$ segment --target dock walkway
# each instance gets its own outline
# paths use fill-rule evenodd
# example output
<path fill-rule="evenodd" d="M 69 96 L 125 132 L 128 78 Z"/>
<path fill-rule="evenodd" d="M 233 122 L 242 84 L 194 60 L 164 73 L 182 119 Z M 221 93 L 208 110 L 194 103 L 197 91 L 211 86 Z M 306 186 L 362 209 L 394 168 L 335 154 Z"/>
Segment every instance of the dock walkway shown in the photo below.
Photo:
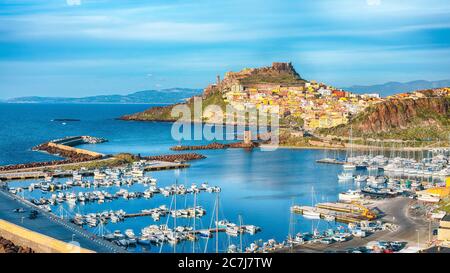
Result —
<path fill-rule="evenodd" d="M 117 253 L 126 252 L 125 250 L 85 230 L 52 214 L 42 210 L 27 201 L 13 195 L 0 189 L 0 219 L 3 219 L 9 222 L 64 242 L 71 242 L 72 240 L 78 243 L 80 247 L 100 253 Z M 31 210 L 36 210 L 40 212 L 36 219 L 29 219 L 28 216 Z M 18 208 L 23 208 L 27 211 L 24 213 L 16 213 L 12 211 Z"/>
<path fill-rule="evenodd" d="M 0 173 L 0 180 L 16 180 L 37 179 L 41 179 L 46 177 L 49 173 L 42 171 L 25 171 L 11 172 L 9 171 L 7 172 Z M 155 171 L 175 169 L 186 168 L 190 166 L 189 164 L 183 163 L 170 162 L 160 161 L 152 161 L 149 165 L 145 167 L 145 171 Z M 52 177 L 72 177 L 72 171 L 61 171 L 59 172 L 53 172 Z M 78 173 L 84 176 L 93 176 L 95 172 L 91 171 L 79 171 Z"/>

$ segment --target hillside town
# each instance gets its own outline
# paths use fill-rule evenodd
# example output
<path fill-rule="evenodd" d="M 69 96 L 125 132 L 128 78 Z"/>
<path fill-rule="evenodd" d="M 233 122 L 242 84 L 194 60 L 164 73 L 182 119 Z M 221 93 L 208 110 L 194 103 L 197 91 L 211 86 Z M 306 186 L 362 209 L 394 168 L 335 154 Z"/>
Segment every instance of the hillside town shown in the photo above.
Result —
<path fill-rule="evenodd" d="M 299 128 L 314 132 L 316 129 L 331 128 L 343 124 L 347 124 L 351 118 L 360 113 L 372 105 L 390 100 L 419 99 L 433 97 L 444 97 L 450 95 L 450 88 L 443 88 L 432 90 L 424 90 L 398 94 L 382 98 L 378 93 L 360 94 L 349 92 L 339 88 L 312 80 L 308 81 L 301 78 L 291 63 L 284 63 L 274 62 L 271 66 L 259 68 L 247 68 L 237 72 L 227 72 L 223 80 L 218 76 L 215 84 L 208 85 L 204 92 L 204 97 L 216 92 L 221 95 L 225 103 L 233 106 L 236 110 L 243 111 L 251 109 L 257 109 L 264 112 L 268 112 L 275 107 L 279 107 L 280 117 L 291 128 Z"/>
<path fill-rule="evenodd" d="M 302 80 L 295 71 L 291 63 L 273 63 L 271 67 L 252 69 L 245 69 L 239 72 L 228 72 L 223 80 L 217 79 L 217 83 L 209 86 L 205 90 L 205 94 L 212 92 L 221 92 L 225 102 L 242 111 L 254 108 L 266 112 L 270 111 L 273 106 L 279 106 L 281 117 L 296 120 L 302 120 L 301 126 L 308 130 L 314 130 L 318 128 L 328 128 L 347 123 L 350 117 L 360 112 L 370 105 L 381 101 L 380 94 L 357 94 L 345 91 L 323 83 Z"/>

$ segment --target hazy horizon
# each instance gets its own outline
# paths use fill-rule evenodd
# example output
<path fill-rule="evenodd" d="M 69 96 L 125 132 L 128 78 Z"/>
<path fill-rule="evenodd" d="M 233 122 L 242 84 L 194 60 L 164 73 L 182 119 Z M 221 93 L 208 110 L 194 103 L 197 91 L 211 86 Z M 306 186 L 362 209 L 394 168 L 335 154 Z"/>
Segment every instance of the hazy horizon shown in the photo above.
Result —
<path fill-rule="evenodd" d="M 299 1 L 213 1 L 168 1 L 62 0 L 39 1 L 25 0 L 0 0 L 0 99 L 28 96 L 77 97 L 118 94 L 125 95 L 136 91 L 172 88 L 203 88 L 227 71 L 237 71 L 247 67 L 269 66 L 274 61 L 291 62 L 302 77 L 309 80 L 316 80 L 339 87 L 382 84 L 389 82 L 432 81 L 450 79 L 450 2 L 442 0 L 422 1 L 387 0 Z"/>

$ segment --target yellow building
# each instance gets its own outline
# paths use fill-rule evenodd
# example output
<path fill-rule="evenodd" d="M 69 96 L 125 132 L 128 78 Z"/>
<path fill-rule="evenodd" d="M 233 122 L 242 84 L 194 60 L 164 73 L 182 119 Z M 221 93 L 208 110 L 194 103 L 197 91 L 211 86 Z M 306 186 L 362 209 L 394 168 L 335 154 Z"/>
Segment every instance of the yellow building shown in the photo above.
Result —
<path fill-rule="evenodd" d="M 438 231 L 438 240 L 443 242 L 447 244 L 450 243 L 450 214 L 447 214 L 440 222 L 439 228 Z"/>

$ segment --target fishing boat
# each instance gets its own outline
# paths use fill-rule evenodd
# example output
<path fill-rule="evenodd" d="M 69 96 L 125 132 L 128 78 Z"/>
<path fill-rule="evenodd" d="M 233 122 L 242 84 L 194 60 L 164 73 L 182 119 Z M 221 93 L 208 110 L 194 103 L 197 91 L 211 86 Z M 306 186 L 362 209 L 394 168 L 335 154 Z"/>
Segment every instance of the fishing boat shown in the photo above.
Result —
<path fill-rule="evenodd" d="M 230 244 L 227 249 L 227 253 L 235 253 L 239 252 L 237 250 L 237 246 L 233 244 Z"/>
<path fill-rule="evenodd" d="M 358 183 L 363 183 L 367 181 L 368 177 L 369 176 L 363 175 L 358 175 L 357 177 L 356 175 L 355 182 Z"/>
<path fill-rule="evenodd" d="M 136 167 L 134 168 L 133 168 L 130 174 L 131 174 L 131 176 L 139 178 L 140 177 L 144 177 L 144 170 L 140 168 Z"/>
<path fill-rule="evenodd" d="M 338 180 L 341 181 L 352 181 L 354 178 L 352 174 L 347 172 L 342 172 L 344 173 L 338 174 Z"/>
<path fill-rule="evenodd" d="M 113 234 L 116 240 L 117 239 L 119 240 L 125 238 L 125 234 L 124 236 L 120 231 L 121 230 L 115 230 Z"/>
<path fill-rule="evenodd" d="M 137 239 L 137 243 L 141 245 L 150 245 L 151 243 L 151 242 L 148 238 L 144 237 L 141 237 Z"/>
<path fill-rule="evenodd" d="M 132 229 L 127 229 L 126 231 L 125 229 L 125 234 L 128 238 L 129 239 L 135 239 L 136 237 Z"/>
<path fill-rule="evenodd" d="M 230 235 L 231 236 L 235 237 L 239 235 L 239 228 L 236 226 L 227 226 L 225 230 L 226 234 Z"/>
<path fill-rule="evenodd" d="M 379 169 L 379 167 L 374 165 L 367 166 L 367 171 L 371 172 L 378 171 Z"/>
<path fill-rule="evenodd" d="M 82 181 L 82 175 L 77 172 L 73 172 L 73 180 L 76 181 Z"/>
<path fill-rule="evenodd" d="M 102 180 L 106 179 L 106 174 L 97 170 L 95 171 L 94 172 L 94 180 Z"/>
<path fill-rule="evenodd" d="M 261 230 L 261 228 L 257 226 L 253 225 L 244 225 L 243 227 L 244 231 L 252 235 L 256 233 Z"/>
<path fill-rule="evenodd" d="M 212 236 L 212 234 L 210 230 L 200 230 L 199 233 L 199 237 L 202 238 L 211 238 Z"/>
<path fill-rule="evenodd" d="M 349 190 L 346 192 L 339 193 L 339 197 L 338 195 L 340 201 L 350 202 L 359 200 L 363 198 L 364 197 L 362 193 L 359 191 Z"/>
<path fill-rule="evenodd" d="M 221 221 L 216 221 L 216 224 L 219 229 L 227 228 L 231 223 L 227 220 L 219 220 Z"/>

